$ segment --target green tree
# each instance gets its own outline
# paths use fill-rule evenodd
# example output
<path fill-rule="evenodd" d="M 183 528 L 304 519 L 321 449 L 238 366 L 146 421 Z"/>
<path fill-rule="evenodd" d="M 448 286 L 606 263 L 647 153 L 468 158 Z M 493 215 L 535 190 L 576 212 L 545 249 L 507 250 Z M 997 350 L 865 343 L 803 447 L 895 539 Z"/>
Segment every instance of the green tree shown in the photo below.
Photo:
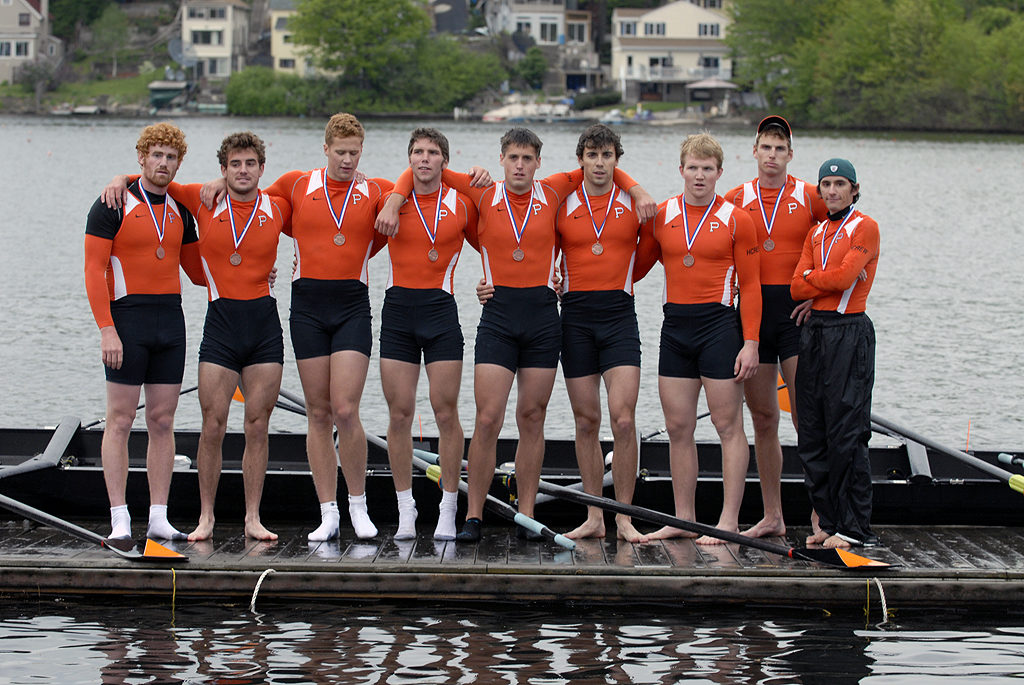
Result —
<path fill-rule="evenodd" d="M 548 69 L 547 61 L 541 49 L 536 46 L 532 46 L 526 52 L 525 56 L 520 60 L 516 66 L 516 72 L 521 79 L 530 87 L 534 89 L 540 89 L 543 85 L 543 81 Z"/>
<path fill-rule="evenodd" d="M 52 31 L 54 35 L 60 38 L 70 45 L 76 41 L 78 29 L 91 24 L 99 17 L 107 6 L 111 4 L 111 0 L 51 0 L 49 8 L 52 19 Z"/>
<path fill-rule="evenodd" d="M 431 23 L 422 0 L 376 0 L 369 2 L 358 0 L 298 0 L 295 14 L 288 23 L 295 43 L 309 47 L 316 64 L 324 69 L 343 72 L 345 80 L 370 89 L 384 89 L 392 74 L 415 59 L 417 47 L 429 34 Z"/>
<path fill-rule="evenodd" d="M 92 39 L 90 47 L 91 53 L 111 58 L 111 78 L 116 78 L 118 57 L 126 51 L 129 26 L 128 19 L 118 6 L 111 4 L 105 8 L 99 18 L 90 27 L 92 34 Z"/>

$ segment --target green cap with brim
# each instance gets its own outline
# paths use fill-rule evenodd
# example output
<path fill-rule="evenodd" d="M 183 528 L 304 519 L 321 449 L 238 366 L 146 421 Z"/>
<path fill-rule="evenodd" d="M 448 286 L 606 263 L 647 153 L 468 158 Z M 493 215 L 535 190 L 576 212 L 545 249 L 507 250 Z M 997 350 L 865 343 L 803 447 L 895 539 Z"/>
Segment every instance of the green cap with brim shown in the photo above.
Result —
<path fill-rule="evenodd" d="M 848 179 L 852 184 L 856 184 L 857 180 L 855 168 L 849 160 L 838 158 L 833 158 L 824 162 L 819 169 L 818 182 L 820 183 L 823 178 L 830 176 L 839 176 Z"/>

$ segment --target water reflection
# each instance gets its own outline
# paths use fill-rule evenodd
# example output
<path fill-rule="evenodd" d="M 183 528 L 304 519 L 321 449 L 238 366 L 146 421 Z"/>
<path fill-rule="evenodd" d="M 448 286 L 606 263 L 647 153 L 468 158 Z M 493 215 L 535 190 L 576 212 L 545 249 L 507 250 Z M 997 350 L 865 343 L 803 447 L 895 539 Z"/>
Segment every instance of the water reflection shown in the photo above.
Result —
<path fill-rule="evenodd" d="M 685 609 L 555 609 L 514 605 L 505 607 L 466 605 L 261 606 L 261 614 L 252 615 L 239 606 L 130 606 L 114 608 L 54 601 L 33 606 L 0 600 L 0 656 L 4 682 L 118 683 L 169 682 L 268 683 L 342 682 L 373 683 L 794 683 L 840 685 L 879 675 L 889 682 L 933 682 L 948 678 L 1000 678 L 1024 675 L 1024 620 L 1020 617 L 984 618 L 976 625 L 955 614 L 936 617 L 933 612 L 901 617 L 901 627 L 891 630 L 864 630 L 855 620 L 796 610 L 701 613 Z M 937 621 L 945 627 L 940 631 L 928 628 Z"/>

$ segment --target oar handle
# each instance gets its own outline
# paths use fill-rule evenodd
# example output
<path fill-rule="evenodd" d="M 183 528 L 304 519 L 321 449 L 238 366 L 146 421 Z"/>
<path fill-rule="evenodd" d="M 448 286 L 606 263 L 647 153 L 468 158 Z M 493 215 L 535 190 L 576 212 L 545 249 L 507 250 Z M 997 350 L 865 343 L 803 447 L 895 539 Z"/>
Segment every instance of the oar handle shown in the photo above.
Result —
<path fill-rule="evenodd" d="M 997 456 L 998 461 L 1005 464 L 1010 465 L 1024 465 L 1024 459 L 1005 453 L 999 453 Z"/>
<path fill-rule="evenodd" d="M 876 415 L 871 413 L 871 421 L 906 438 L 961 461 L 974 468 L 1009 483 L 1011 488 L 1020 492 L 1011 482 L 1012 474 L 1001 468 L 969 454 L 943 445 Z"/>
<path fill-rule="evenodd" d="M 516 513 L 514 517 L 514 522 L 527 530 L 539 535 L 550 538 L 557 544 L 567 549 L 571 550 L 575 549 L 576 545 L 574 541 L 561 534 L 556 533 L 537 521 L 521 513 Z"/>

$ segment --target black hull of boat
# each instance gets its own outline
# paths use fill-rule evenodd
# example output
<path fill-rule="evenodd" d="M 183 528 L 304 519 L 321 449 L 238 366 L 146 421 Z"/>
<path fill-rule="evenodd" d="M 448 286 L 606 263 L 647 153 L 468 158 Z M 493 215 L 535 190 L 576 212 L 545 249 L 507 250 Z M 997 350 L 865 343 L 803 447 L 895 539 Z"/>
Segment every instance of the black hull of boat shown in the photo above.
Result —
<path fill-rule="evenodd" d="M 912 459 L 906 445 L 871 449 L 874 491 L 873 523 L 882 524 L 977 525 L 1022 525 L 1024 500 L 1004 482 L 977 471 L 944 454 L 918 447 Z M 48 468 L 0 478 L 0 492 L 60 517 L 106 519 L 108 508 L 100 457 L 101 430 L 77 429 L 70 433 L 61 468 Z M 318 521 L 318 504 L 306 461 L 305 434 L 271 434 L 270 456 L 261 512 L 266 523 Z M 633 499 L 637 504 L 668 512 L 673 510 L 667 441 L 647 440 L 641 445 L 641 470 Z M 199 497 L 195 458 L 199 432 L 181 431 L 176 434 L 176 453 L 190 457 L 191 467 L 174 473 L 169 511 L 171 518 L 184 526 L 198 517 Z M 244 435 L 230 432 L 224 440 L 224 460 L 216 512 L 219 521 L 241 520 L 244 511 L 241 463 Z M 368 445 L 367 494 L 374 520 L 387 525 L 396 520 L 394 489 L 385 451 L 373 445 Z M 720 446 L 702 442 L 698 446 L 700 472 L 696 502 L 698 520 L 714 522 L 721 508 Z M 44 451 L 55 432 L 49 429 L 0 429 L 0 466 L 10 467 Z M 795 447 L 784 446 L 782 493 L 787 522 L 805 524 L 810 512 Z M 149 503 L 145 469 L 146 433 L 137 430 L 131 435 L 128 504 L 138 517 Z M 573 442 L 568 440 L 548 440 L 544 465 L 545 479 L 562 484 L 578 480 Z M 553 502 L 539 505 L 536 516 L 550 526 L 563 528 L 579 522 L 583 515 L 582 506 Z M 752 523 L 761 518 L 761 499 L 752 447 L 751 465 L 740 517 L 741 522 Z M 420 474 L 414 479 L 414 489 L 423 521 L 430 521 L 439 499 L 439 488 Z M 501 440 L 498 447 L 498 464 L 514 461 L 515 440 Z M 973 455 L 995 465 L 996 452 L 977 452 Z M 491 494 L 507 499 L 509 492 L 496 481 Z M 436 439 L 425 439 L 416 446 L 436 452 Z M 339 476 L 339 497 L 345 497 L 344 482 Z"/>

